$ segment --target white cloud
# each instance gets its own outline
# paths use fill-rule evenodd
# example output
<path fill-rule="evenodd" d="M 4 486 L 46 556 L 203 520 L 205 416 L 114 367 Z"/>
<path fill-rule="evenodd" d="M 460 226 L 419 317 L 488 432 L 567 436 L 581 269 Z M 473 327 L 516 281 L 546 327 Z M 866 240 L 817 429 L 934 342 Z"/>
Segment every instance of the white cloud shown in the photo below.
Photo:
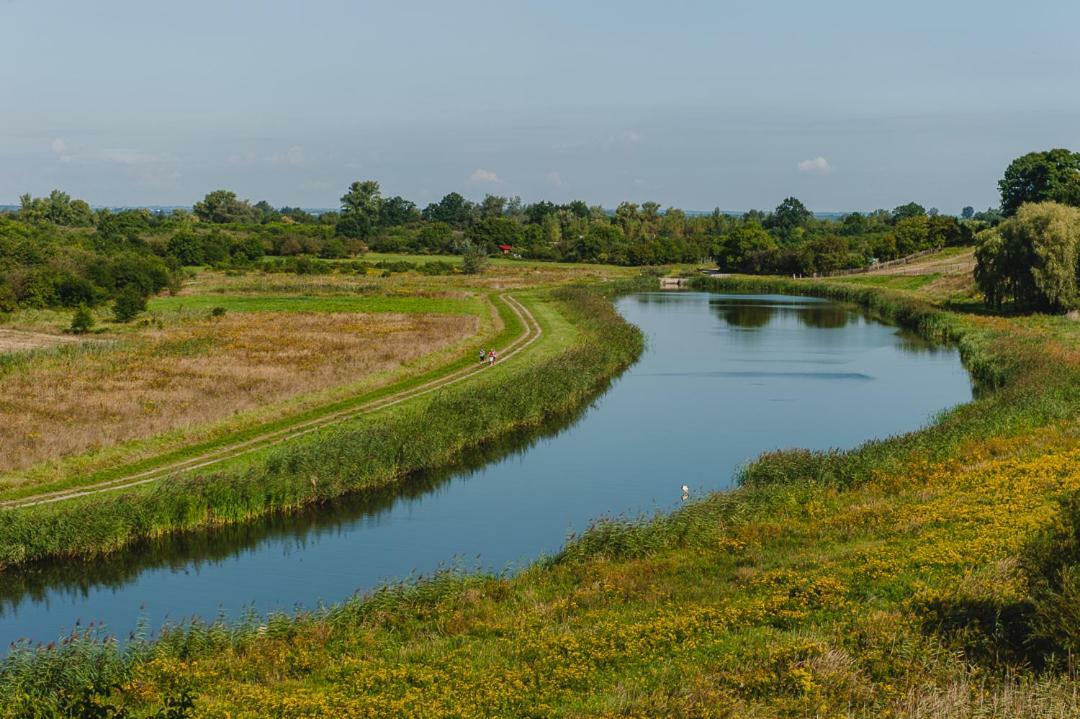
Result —
<path fill-rule="evenodd" d="M 627 144 L 637 144 L 641 142 L 642 138 L 640 131 L 632 129 L 626 129 L 621 134 L 621 140 Z"/>
<path fill-rule="evenodd" d="M 494 183 L 498 183 L 501 181 L 495 171 L 479 168 L 478 168 L 469 175 L 469 181 L 473 182 Z"/>
<path fill-rule="evenodd" d="M 815 158 L 798 162 L 797 164 L 798 172 L 806 174 L 829 174 L 833 169 L 827 160 L 822 155 Z"/>
<path fill-rule="evenodd" d="M 565 183 L 561 175 L 558 171 L 549 171 L 545 176 L 547 182 L 554 186 L 558 187 L 562 187 Z"/>

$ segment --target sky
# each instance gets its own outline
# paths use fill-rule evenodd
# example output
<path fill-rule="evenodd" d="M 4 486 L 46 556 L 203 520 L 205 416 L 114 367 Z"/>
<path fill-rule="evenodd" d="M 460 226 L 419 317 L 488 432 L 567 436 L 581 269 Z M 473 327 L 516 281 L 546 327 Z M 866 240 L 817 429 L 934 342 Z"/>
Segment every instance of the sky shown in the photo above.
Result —
<path fill-rule="evenodd" d="M 868 0 L 638 1 L 270 1 L 0 0 L 0 205 L 60 188 L 95 205 L 189 205 L 219 187 L 278 206 L 333 207 L 353 179 L 376 179 L 386 195 L 401 194 L 422 206 L 453 190 L 478 200 L 488 193 L 559 202 L 577 199 L 611 208 L 625 199 L 693 210 L 771 208 L 788 196 L 800 197 L 814 211 L 869 210 L 913 201 L 948 212 L 998 205 L 996 182 L 1011 158 L 1055 146 L 1080 149 L 1080 58 L 1075 39 L 1080 7 L 1074 0 L 889 2 Z"/>

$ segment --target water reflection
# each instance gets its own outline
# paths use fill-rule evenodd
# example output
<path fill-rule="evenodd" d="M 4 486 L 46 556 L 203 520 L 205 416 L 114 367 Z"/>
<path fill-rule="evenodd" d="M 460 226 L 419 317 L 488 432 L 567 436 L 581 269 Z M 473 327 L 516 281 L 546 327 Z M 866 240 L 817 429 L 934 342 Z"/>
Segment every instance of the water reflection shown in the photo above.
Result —
<path fill-rule="evenodd" d="M 576 411 L 552 418 L 537 427 L 511 433 L 487 445 L 468 450 L 453 464 L 434 470 L 415 473 L 397 485 L 353 494 L 291 512 L 268 516 L 257 521 L 194 532 L 179 533 L 139 543 L 124 551 L 88 560 L 54 560 L 38 562 L 14 571 L 0 574 L 0 617 L 17 611 L 20 605 L 44 600 L 50 596 L 87 597 L 93 589 L 120 589 L 148 569 L 163 567 L 174 571 L 199 572 L 202 567 L 269 544 L 286 542 L 299 549 L 325 535 L 333 535 L 360 521 L 376 521 L 397 506 L 423 496 L 436 495 L 441 487 L 453 479 L 467 480 L 471 474 L 494 462 L 525 454 L 540 441 L 555 438 L 589 411 L 586 405 Z"/>
<path fill-rule="evenodd" d="M 859 316 L 844 306 L 812 298 L 794 298 L 779 296 L 768 296 L 761 298 L 745 298 L 740 296 L 717 298 L 709 301 L 710 309 L 729 326 L 745 329 L 759 329 L 785 318 L 794 318 L 803 326 L 820 329 L 839 329 L 859 320 Z"/>

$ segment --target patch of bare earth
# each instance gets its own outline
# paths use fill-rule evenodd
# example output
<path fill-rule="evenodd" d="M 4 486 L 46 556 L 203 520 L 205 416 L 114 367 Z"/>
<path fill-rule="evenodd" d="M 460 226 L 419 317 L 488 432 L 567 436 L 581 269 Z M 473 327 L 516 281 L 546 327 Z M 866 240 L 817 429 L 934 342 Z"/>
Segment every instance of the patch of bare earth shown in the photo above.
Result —
<path fill-rule="evenodd" d="M 187 430 L 276 402 L 345 385 L 377 386 L 389 380 L 380 374 L 469 337 L 478 331 L 478 318 L 458 315 L 317 313 L 232 313 L 222 318 L 158 330 L 110 351 L 49 357 L 7 374 L 0 385 L 0 471 L 9 471 L 130 440 L 146 438 L 175 430 Z"/>

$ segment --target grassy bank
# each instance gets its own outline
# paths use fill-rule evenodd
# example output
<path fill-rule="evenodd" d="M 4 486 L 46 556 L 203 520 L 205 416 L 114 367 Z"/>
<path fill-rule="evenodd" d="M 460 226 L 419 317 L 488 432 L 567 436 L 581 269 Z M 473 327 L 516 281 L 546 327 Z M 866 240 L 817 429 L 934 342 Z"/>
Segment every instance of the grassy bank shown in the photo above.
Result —
<path fill-rule="evenodd" d="M 525 296 L 544 332 L 540 344 L 517 358 L 470 379 L 417 399 L 336 424 L 280 445 L 269 446 L 207 470 L 195 471 L 134 489 L 0 512 L 0 566 L 10 566 L 47 557 L 92 555 L 116 550 L 138 539 L 207 526 L 233 523 L 322 501 L 350 492 L 382 488 L 413 472 L 447 463 L 464 451 L 508 431 L 534 425 L 587 401 L 608 379 L 630 363 L 641 349 L 641 334 L 624 323 L 595 291 L 567 288 Z"/>
<path fill-rule="evenodd" d="M 910 291 L 898 292 L 834 281 L 815 283 L 733 278 L 700 282 L 705 289 L 816 294 L 854 303 L 940 340 L 956 342 L 982 389 L 978 400 L 943 415 L 932 427 L 845 453 L 784 452 L 768 455 L 746 469 L 740 489 L 711 496 L 672 515 L 645 522 L 601 522 L 559 554 L 513 577 L 447 575 L 418 585 L 388 589 L 323 612 L 234 627 L 206 626 L 174 632 L 155 644 L 136 644 L 123 651 L 88 640 L 74 640 L 54 650 L 16 653 L 0 673 L 1 715 L 63 707 L 121 707 L 132 716 L 149 716 L 173 706 L 177 716 L 239 717 L 388 716 L 447 717 L 529 716 L 842 717 L 1060 717 L 1080 715 L 1080 691 L 1067 654 L 1076 641 L 1067 578 L 1080 561 L 1080 511 L 1060 502 L 1080 490 L 1080 327 L 1064 319 L 1040 316 L 1006 318 L 950 312 Z"/>

